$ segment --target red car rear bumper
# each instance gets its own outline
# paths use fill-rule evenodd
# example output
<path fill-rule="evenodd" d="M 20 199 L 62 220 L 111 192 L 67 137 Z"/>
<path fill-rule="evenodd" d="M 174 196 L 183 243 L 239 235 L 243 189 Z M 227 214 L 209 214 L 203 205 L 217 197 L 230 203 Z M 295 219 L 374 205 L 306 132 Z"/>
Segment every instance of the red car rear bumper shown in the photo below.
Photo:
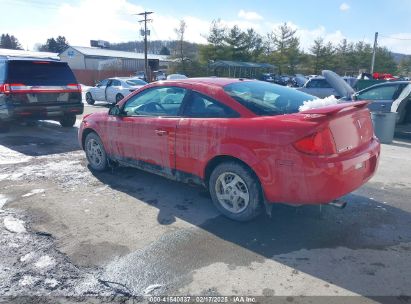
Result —
<path fill-rule="evenodd" d="M 380 151 L 380 145 L 377 139 L 373 139 L 368 146 L 362 147 L 359 151 L 336 157 L 317 157 L 306 155 L 300 153 L 291 160 L 287 161 L 275 161 L 275 167 L 271 175 L 270 182 L 266 179 L 261 181 L 266 200 L 270 203 L 305 204 L 321 204 L 328 203 L 336 199 L 357 189 L 369 180 L 374 174 L 378 166 Z"/>

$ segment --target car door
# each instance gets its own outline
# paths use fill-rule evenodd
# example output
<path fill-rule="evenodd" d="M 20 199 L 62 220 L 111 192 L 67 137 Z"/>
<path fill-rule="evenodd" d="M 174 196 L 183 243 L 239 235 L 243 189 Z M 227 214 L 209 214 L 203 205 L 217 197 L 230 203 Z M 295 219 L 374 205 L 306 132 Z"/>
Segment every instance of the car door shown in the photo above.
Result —
<path fill-rule="evenodd" d="M 373 102 L 369 106 L 370 111 L 375 111 L 390 112 L 393 101 L 398 96 L 399 86 L 401 85 L 393 83 L 394 84 L 380 85 L 382 86 L 372 87 L 364 90 L 356 94 L 355 97 L 356 100 L 369 100 Z"/>
<path fill-rule="evenodd" d="M 105 100 L 110 103 L 114 103 L 116 102 L 115 98 L 116 98 L 117 93 L 119 93 L 121 86 L 121 82 L 117 79 L 112 79 L 107 85 L 107 87 L 105 93 Z"/>
<path fill-rule="evenodd" d="M 175 166 L 175 137 L 176 128 L 180 119 L 180 109 L 187 92 L 186 88 L 174 86 L 161 86 L 149 88 L 129 98 L 122 108 L 122 115 L 113 117 L 113 127 L 110 133 L 110 141 L 117 157 L 118 157 L 132 165 L 140 167 L 166 175 L 171 175 Z"/>
<path fill-rule="evenodd" d="M 109 80 L 107 79 L 103 79 L 105 80 L 100 81 L 96 86 L 90 89 L 90 91 L 94 100 L 100 101 L 104 101 L 105 99 L 105 92 L 107 84 Z"/>
<path fill-rule="evenodd" d="M 176 171 L 187 173 L 198 177 L 202 176 L 204 167 L 209 158 L 210 152 L 215 151 L 224 144 L 229 136 L 233 119 L 239 117 L 238 113 L 229 107 L 211 97 L 198 92 L 193 91 L 186 99 L 182 115 L 183 116 L 178 125 L 176 135 Z"/>

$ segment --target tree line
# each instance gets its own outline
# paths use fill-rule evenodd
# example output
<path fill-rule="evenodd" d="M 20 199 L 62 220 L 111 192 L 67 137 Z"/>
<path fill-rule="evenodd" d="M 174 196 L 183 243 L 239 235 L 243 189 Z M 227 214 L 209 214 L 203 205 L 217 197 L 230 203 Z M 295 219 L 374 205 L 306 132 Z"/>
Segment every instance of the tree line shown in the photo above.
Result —
<path fill-rule="evenodd" d="M 362 41 L 356 42 L 350 42 L 344 39 L 337 43 L 327 42 L 319 36 L 307 50 L 303 50 L 297 32 L 286 23 L 282 24 L 266 35 L 261 35 L 251 28 L 243 30 L 236 25 L 230 28 L 223 25 L 219 19 L 212 21 L 208 33 L 204 35 L 207 41 L 206 45 L 188 42 L 185 37 L 186 23 L 182 19 L 175 30 L 176 40 L 155 40 L 149 42 L 149 53 L 167 55 L 175 59 L 175 63 L 172 68 L 173 72 L 185 73 L 191 76 L 206 76 L 208 64 L 216 60 L 247 61 L 251 62 L 268 63 L 275 65 L 277 74 L 318 74 L 324 69 L 334 70 L 341 75 L 356 75 L 361 70 L 369 71 L 372 55 L 372 46 Z M 390 73 L 400 75 L 411 75 L 411 56 L 403 56 L 400 62 L 396 62 L 392 53 L 385 47 L 378 47 L 376 50 L 375 71 Z M 44 44 L 36 44 L 36 50 L 41 51 L 60 53 L 70 46 L 65 36 L 49 37 Z M 109 48 L 115 50 L 144 52 L 144 43 L 139 40 L 119 43 L 112 43 Z M 7 33 L 0 36 L 0 48 L 15 49 L 23 49 L 17 38 Z"/>
<path fill-rule="evenodd" d="M 199 62 L 205 63 L 216 60 L 250 61 L 270 63 L 276 65 L 278 74 L 293 74 L 297 73 L 312 74 L 318 74 L 324 69 L 333 70 L 342 75 L 356 75 L 361 70 L 369 70 L 372 58 L 372 45 L 361 41 L 354 43 L 343 39 L 338 43 L 326 42 L 320 37 L 314 40 L 307 52 L 302 49 L 296 30 L 284 23 L 263 37 L 253 29 L 241 30 L 237 25 L 230 28 L 224 27 L 219 20 L 214 20 L 206 37 L 208 44 L 199 46 Z M 400 64 L 396 63 L 390 51 L 385 47 L 378 47 L 376 51 L 375 71 L 405 74 L 410 71 L 411 56 L 404 57 Z"/>

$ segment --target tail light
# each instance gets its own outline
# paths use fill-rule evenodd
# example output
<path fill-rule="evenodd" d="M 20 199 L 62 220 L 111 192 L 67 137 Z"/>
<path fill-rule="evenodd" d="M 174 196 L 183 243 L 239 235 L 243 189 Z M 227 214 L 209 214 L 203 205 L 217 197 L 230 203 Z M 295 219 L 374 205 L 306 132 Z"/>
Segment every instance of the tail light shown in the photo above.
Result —
<path fill-rule="evenodd" d="M 67 87 L 71 90 L 79 92 L 82 92 L 82 88 L 80 84 L 68 84 Z"/>
<path fill-rule="evenodd" d="M 31 93 L 71 93 L 69 92 L 81 93 L 82 89 L 80 84 L 71 84 L 60 86 L 28 86 L 24 84 L 16 83 L 10 84 L 0 84 L 0 93 L 6 94 L 10 94 L 11 92 L 16 93 L 20 93 L 24 94 Z"/>
<path fill-rule="evenodd" d="M 8 84 L 0 84 L 0 94 L 9 94 L 10 92 L 10 85 Z"/>
<path fill-rule="evenodd" d="M 316 155 L 331 155 L 337 153 L 335 144 L 334 139 L 332 135 L 330 129 L 326 128 L 302 139 L 297 141 L 293 144 L 295 148 L 299 151 L 307 154 Z"/>

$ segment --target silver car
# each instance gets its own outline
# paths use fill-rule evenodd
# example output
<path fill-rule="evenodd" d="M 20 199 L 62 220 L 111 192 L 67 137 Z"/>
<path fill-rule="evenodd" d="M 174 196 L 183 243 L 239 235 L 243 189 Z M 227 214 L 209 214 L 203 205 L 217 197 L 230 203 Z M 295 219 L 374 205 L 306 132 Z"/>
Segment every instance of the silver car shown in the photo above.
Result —
<path fill-rule="evenodd" d="M 86 102 L 92 106 L 96 101 L 105 101 L 109 103 L 116 103 L 132 92 L 142 87 L 148 83 L 142 80 L 137 78 L 116 77 L 102 80 L 95 86 L 87 90 L 86 95 Z"/>

